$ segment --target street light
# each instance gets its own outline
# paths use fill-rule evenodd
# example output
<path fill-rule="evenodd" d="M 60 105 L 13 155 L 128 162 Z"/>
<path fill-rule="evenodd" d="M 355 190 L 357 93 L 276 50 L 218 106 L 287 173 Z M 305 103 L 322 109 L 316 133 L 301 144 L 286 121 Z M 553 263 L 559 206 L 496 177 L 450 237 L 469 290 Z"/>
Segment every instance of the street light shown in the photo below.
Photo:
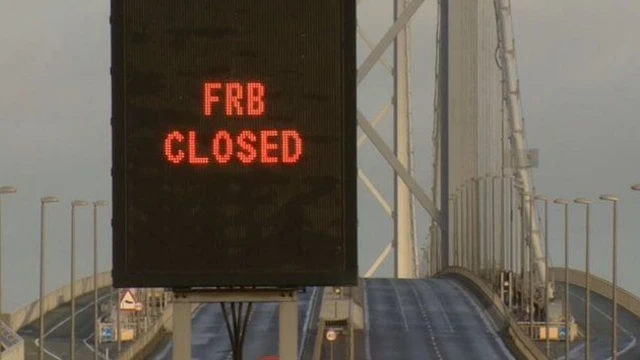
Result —
<path fill-rule="evenodd" d="M 586 296 L 585 309 L 585 325 L 586 329 L 585 348 L 585 359 L 590 360 L 590 233 L 589 235 L 590 227 L 590 208 L 591 200 L 584 198 L 578 198 L 573 201 L 578 204 L 586 205 L 585 251 L 585 292 Z"/>
<path fill-rule="evenodd" d="M 76 228 L 75 223 L 76 219 L 76 208 L 87 206 L 88 202 L 81 200 L 71 201 L 71 209 L 72 213 L 71 218 L 71 267 L 70 284 L 71 306 L 71 330 L 70 353 L 70 359 L 73 360 L 75 359 L 75 286 L 76 261 L 75 256 L 76 248 Z"/>
<path fill-rule="evenodd" d="M 2 320 L 2 298 L 3 294 L 2 289 L 2 258 L 3 254 L 2 247 L 2 228 L 1 223 L 2 225 L 1 216 L 1 201 L 2 195 L 7 194 L 12 194 L 17 192 L 16 188 L 12 186 L 2 186 L 0 189 L 0 324 Z M 2 350 L 0 344 L 0 358 L 2 358 Z"/>
<path fill-rule="evenodd" d="M 449 196 L 450 207 L 449 208 L 452 215 L 450 218 L 451 220 L 450 224 L 449 229 L 451 229 L 450 234 L 450 240 L 453 239 L 453 251 L 452 262 L 455 267 L 456 263 L 457 243 L 456 241 L 457 235 L 457 229 L 456 227 L 457 223 L 456 200 L 456 194 Z"/>
<path fill-rule="evenodd" d="M 549 305 L 549 265 L 548 226 L 548 203 L 551 199 L 544 195 L 536 195 L 535 198 L 537 200 L 544 201 L 544 228 L 545 232 L 544 239 L 545 242 L 544 246 L 545 250 L 545 289 L 544 294 L 545 298 L 544 302 L 545 310 L 545 326 L 546 334 L 545 338 L 546 354 L 548 358 L 550 355 L 550 348 L 549 325 L 548 307 Z"/>
<path fill-rule="evenodd" d="M 613 203 L 613 241 L 612 250 L 613 254 L 612 263 L 612 286 L 613 290 L 612 301 L 612 354 L 611 358 L 614 360 L 617 358 L 617 205 L 619 198 L 613 195 L 604 194 L 599 197 L 601 200 L 610 201 Z"/>
<path fill-rule="evenodd" d="M 2 234 L 1 201 L 2 195 L 9 194 L 13 194 L 17 192 L 16 188 L 12 186 L 2 186 L 0 189 L 0 320 L 1 322 L 2 306 L 2 258 L 3 254 L 2 247 Z M 0 351 L 0 358 L 1 356 L 1 349 Z"/>
<path fill-rule="evenodd" d="M 52 196 L 49 196 L 41 198 L 41 233 L 40 256 L 40 288 L 39 311 L 39 360 L 44 360 L 44 308 L 45 286 L 45 273 L 44 269 L 45 261 L 44 263 L 45 255 L 45 222 L 46 216 L 45 205 L 48 204 L 57 203 L 58 199 Z"/>
<path fill-rule="evenodd" d="M 565 221 L 565 308 L 564 306 L 565 314 L 565 359 L 569 359 L 570 336 L 569 319 L 569 282 L 568 284 L 569 276 L 569 258 L 568 231 L 569 225 L 568 208 L 569 200 L 563 199 L 555 199 L 554 202 L 556 204 L 560 204 L 564 205 Z"/>
<path fill-rule="evenodd" d="M 98 257 L 97 214 L 97 208 L 108 205 L 106 201 L 95 201 L 93 204 L 93 215 L 94 259 L 93 258 L 94 265 L 93 277 L 94 293 L 94 360 L 99 360 L 99 350 L 98 341 L 100 333 L 99 324 L 98 297 L 98 285 L 97 281 L 98 267 Z"/>

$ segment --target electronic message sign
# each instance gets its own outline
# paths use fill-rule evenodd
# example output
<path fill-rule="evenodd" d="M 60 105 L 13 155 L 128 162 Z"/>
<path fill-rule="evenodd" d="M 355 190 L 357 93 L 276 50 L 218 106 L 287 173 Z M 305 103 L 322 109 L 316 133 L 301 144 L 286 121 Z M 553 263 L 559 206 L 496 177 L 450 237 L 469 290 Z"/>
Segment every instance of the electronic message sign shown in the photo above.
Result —
<path fill-rule="evenodd" d="M 113 177 L 113 280 L 116 287 L 185 287 L 343 285 L 357 284 L 356 185 L 356 100 L 355 1 L 333 0 L 111 0 L 113 113 L 112 125 Z"/>

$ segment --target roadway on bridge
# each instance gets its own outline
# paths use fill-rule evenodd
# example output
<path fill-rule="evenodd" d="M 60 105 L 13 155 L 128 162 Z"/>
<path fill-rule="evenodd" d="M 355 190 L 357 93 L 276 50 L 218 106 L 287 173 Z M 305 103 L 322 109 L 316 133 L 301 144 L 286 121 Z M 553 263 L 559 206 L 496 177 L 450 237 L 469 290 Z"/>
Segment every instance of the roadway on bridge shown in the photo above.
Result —
<path fill-rule="evenodd" d="M 489 315 L 485 313 L 480 304 L 462 284 L 453 279 L 422 279 L 418 280 L 368 279 L 365 282 L 365 321 L 367 325 L 364 342 L 365 360 L 458 359 L 514 359 L 496 332 Z"/>
<path fill-rule="evenodd" d="M 44 322 L 45 336 L 44 346 L 45 350 L 45 359 L 53 359 L 57 360 L 69 358 L 70 342 L 70 303 L 65 303 L 45 314 Z M 92 338 L 94 330 L 94 319 L 93 292 L 76 298 L 76 332 L 75 351 L 77 359 L 93 359 L 93 349 Z M 19 329 L 18 334 L 24 339 L 25 349 L 25 359 L 38 359 L 39 319 Z M 107 303 L 109 300 L 110 288 L 99 289 L 98 295 L 101 303 Z"/>
<path fill-rule="evenodd" d="M 591 291 L 591 358 L 595 360 L 600 359 L 609 359 L 611 354 L 612 304 L 610 300 Z M 618 306 L 618 359 L 624 359 L 635 360 L 640 359 L 640 320 L 624 308 Z M 573 343 L 569 359 L 584 359 L 585 343 L 584 339 L 585 327 L 585 288 L 571 284 L 569 288 L 570 298 L 570 311 L 575 318 L 580 330 L 581 338 Z M 564 359 L 565 350 L 564 343 L 553 343 L 551 350 L 551 359 Z M 564 292 L 564 286 L 558 285 L 558 292 Z M 541 348 L 544 348 L 542 343 Z"/>
<path fill-rule="evenodd" d="M 194 314 L 192 321 L 192 358 L 203 360 L 231 360 L 231 347 L 226 327 L 220 305 L 215 303 L 213 304 L 203 304 Z M 243 353 L 245 359 L 258 359 L 263 356 L 278 355 L 279 325 L 279 305 L 275 303 L 254 303 L 253 310 L 250 315 L 248 328 Z M 298 294 L 298 322 L 299 334 L 303 334 L 303 327 L 307 321 L 309 306 L 313 288 L 307 288 L 306 292 Z M 157 348 L 156 352 L 146 359 L 152 360 L 172 360 L 172 341 L 167 341 Z M 299 335 L 299 344 L 303 339 Z M 309 319 L 310 322 L 316 319 Z"/>

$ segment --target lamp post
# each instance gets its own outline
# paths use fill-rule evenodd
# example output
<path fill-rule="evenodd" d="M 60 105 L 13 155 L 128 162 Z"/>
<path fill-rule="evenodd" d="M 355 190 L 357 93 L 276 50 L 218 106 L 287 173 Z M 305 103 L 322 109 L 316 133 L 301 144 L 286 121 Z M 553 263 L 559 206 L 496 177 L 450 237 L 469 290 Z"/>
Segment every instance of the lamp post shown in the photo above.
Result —
<path fill-rule="evenodd" d="M 93 204 L 93 231 L 94 253 L 93 260 L 94 264 L 93 268 L 94 300 L 94 360 L 99 360 L 99 348 L 98 341 L 100 333 L 99 324 L 98 294 L 98 285 L 97 281 L 98 267 L 98 251 L 97 220 L 97 211 L 98 207 L 106 206 L 108 202 L 104 201 L 95 201 Z"/>
<path fill-rule="evenodd" d="M 534 258 L 532 248 L 533 226 L 534 215 L 535 201 L 535 193 L 531 192 L 529 195 L 529 212 L 530 216 L 529 221 L 529 232 L 528 251 L 528 255 L 529 277 L 528 275 L 529 283 L 529 297 L 530 319 L 530 336 L 533 337 L 534 332 L 533 330 L 535 313 L 534 298 L 533 275 L 533 268 Z"/>
<path fill-rule="evenodd" d="M 549 225 L 548 220 L 548 203 L 551 199 L 549 197 L 542 195 L 536 195 L 535 198 L 536 200 L 540 200 L 544 202 L 544 227 L 545 233 L 544 237 L 545 245 L 544 243 L 545 253 L 545 289 L 544 294 L 545 298 L 544 302 L 545 312 L 545 340 L 546 354 L 548 358 L 550 355 L 549 322 L 548 311 L 549 302 L 549 268 L 548 266 L 549 262 L 548 229 Z"/>
<path fill-rule="evenodd" d="M 590 233 L 589 235 L 590 227 L 590 208 L 591 200 L 584 198 L 578 198 L 573 201 L 578 204 L 586 205 L 585 251 L 585 321 L 586 334 L 585 337 L 585 359 L 590 360 Z"/>
<path fill-rule="evenodd" d="M 613 239 L 612 250 L 613 254 L 612 257 L 612 286 L 613 290 L 612 299 L 612 353 L 611 358 L 614 360 L 617 358 L 617 203 L 619 202 L 619 198 L 613 195 L 606 194 L 599 197 L 601 200 L 610 201 L 613 203 Z"/>
<path fill-rule="evenodd" d="M 44 308 L 45 286 L 45 273 L 44 269 L 45 261 L 45 238 L 46 208 L 45 204 L 57 203 L 58 199 L 52 196 L 49 196 L 41 198 L 41 229 L 40 260 L 40 285 L 39 308 L 39 360 L 44 360 Z"/>
<path fill-rule="evenodd" d="M 1 205 L 1 201 L 2 195 L 9 194 L 13 194 L 17 192 L 16 188 L 12 186 L 2 186 L 0 189 L 0 323 L 2 319 L 2 294 L 3 296 L 2 287 L 2 258 L 3 254 L 2 247 L 2 228 Z M 0 359 L 2 356 L 0 348 Z"/>
<path fill-rule="evenodd" d="M 472 187 L 473 181 L 469 179 L 466 184 L 465 191 L 466 195 L 465 210 L 466 208 L 465 218 L 466 228 L 464 254 L 467 269 L 473 272 L 472 261 L 472 253 L 471 249 L 472 235 L 472 200 L 471 202 L 472 194 Z"/>
<path fill-rule="evenodd" d="M 456 244 L 457 232 L 457 226 L 456 228 L 457 223 L 456 200 L 456 195 L 454 194 L 449 196 L 450 205 L 449 207 L 451 214 L 450 218 L 451 222 L 449 227 L 450 231 L 450 239 L 453 239 L 453 250 L 452 263 L 455 267 L 456 263 L 457 243 Z"/>
<path fill-rule="evenodd" d="M 564 205 L 565 231 L 565 304 L 564 308 L 565 324 L 565 359 L 569 359 L 570 338 L 569 317 L 569 285 L 568 281 L 569 273 L 569 257 L 568 234 L 569 223 L 568 212 L 568 207 L 569 201 L 565 199 L 555 199 L 553 203 Z"/>
<path fill-rule="evenodd" d="M 71 258 L 70 283 L 71 307 L 71 327 L 70 350 L 70 359 L 74 360 L 75 358 L 75 287 L 76 259 L 76 228 L 75 224 L 76 220 L 76 207 L 83 207 L 89 204 L 85 201 L 81 200 L 71 201 L 71 242 L 70 246 Z"/>

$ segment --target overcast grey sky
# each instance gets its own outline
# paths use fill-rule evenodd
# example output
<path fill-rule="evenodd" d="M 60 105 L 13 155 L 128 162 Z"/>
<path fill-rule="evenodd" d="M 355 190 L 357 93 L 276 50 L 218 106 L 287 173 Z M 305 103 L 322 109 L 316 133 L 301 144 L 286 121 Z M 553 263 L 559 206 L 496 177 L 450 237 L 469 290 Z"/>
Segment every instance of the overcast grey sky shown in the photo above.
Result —
<path fill-rule="evenodd" d="M 110 102 L 108 1 L 82 0 L 49 2 L 8 0 L 0 15 L 0 125 L 0 183 L 19 186 L 19 195 L 3 198 L 5 312 L 38 297 L 39 197 L 57 195 L 62 202 L 50 208 L 47 257 L 49 290 L 65 284 L 69 275 L 68 243 L 71 199 L 110 199 Z M 640 215 L 640 196 L 627 190 L 634 181 L 640 182 L 640 168 L 638 159 L 640 128 L 636 119 L 640 86 L 640 48 L 634 40 L 639 32 L 640 2 L 625 0 L 521 0 L 513 1 L 517 57 L 529 145 L 540 150 L 540 166 L 534 174 L 538 191 L 553 197 L 595 196 L 608 191 L 622 196 L 620 226 L 620 276 L 622 284 L 640 295 L 640 281 L 634 259 L 640 252 L 637 234 Z M 413 78 L 413 105 L 417 176 L 428 192 L 431 185 L 431 133 L 435 55 L 435 0 L 427 0 L 412 22 Z M 360 221 L 360 272 L 366 271 L 391 237 L 391 222 L 362 186 L 359 191 Z M 593 207 L 594 272 L 607 278 L 610 274 L 611 207 L 599 203 Z M 377 66 L 359 88 L 359 107 L 372 119 L 391 96 L 391 78 L 382 66 Z M 359 8 L 359 23 L 376 42 L 391 24 L 390 0 L 365 0 Z M 368 143 L 359 154 L 360 165 L 391 203 L 391 171 Z M 91 268 L 91 213 L 89 209 L 80 213 L 79 252 L 85 257 L 78 260 L 79 276 L 89 275 Z M 582 268 L 583 211 L 573 205 L 571 215 L 572 266 Z M 100 238 L 100 269 L 110 268 L 110 209 L 102 212 Z M 553 263 L 562 264 L 560 209 L 552 208 Z M 390 143 L 391 123 L 389 115 L 379 128 Z M 419 209 L 420 236 L 424 239 L 428 216 Z M 389 260 L 378 275 L 384 276 L 392 274 Z M 369 52 L 360 40 L 359 61 Z"/>

